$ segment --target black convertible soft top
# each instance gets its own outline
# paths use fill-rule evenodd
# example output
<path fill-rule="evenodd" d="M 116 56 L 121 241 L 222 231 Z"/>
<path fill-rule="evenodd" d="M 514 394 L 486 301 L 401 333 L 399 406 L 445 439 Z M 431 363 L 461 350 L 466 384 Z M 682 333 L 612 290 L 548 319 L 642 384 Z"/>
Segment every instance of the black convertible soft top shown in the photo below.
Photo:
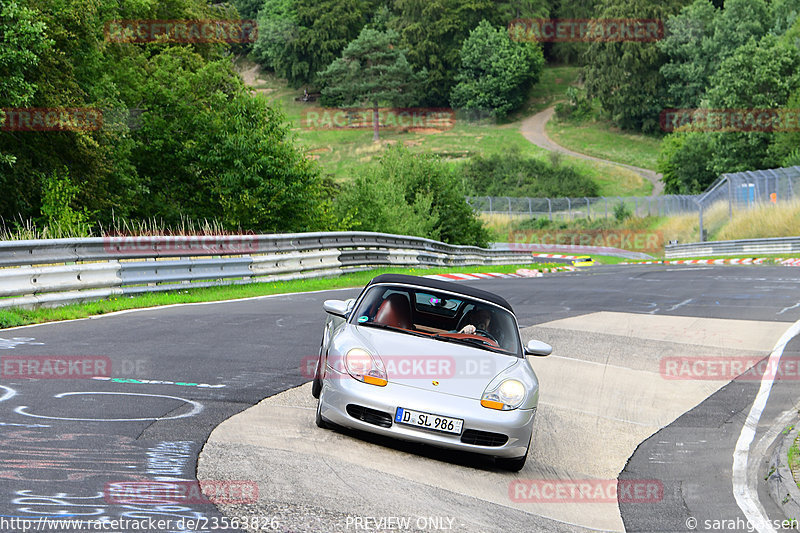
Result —
<path fill-rule="evenodd" d="M 448 291 L 465 295 L 491 302 L 501 306 L 507 309 L 513 313 L 511 305 L 503 298 L 490 292 L 475 288 L 463 283 L 457 283 L 422 277 L 400 274 L 382 274 L 372 279 L 368 285 L 383 283 L 411 284 L 419 286 Z"/>

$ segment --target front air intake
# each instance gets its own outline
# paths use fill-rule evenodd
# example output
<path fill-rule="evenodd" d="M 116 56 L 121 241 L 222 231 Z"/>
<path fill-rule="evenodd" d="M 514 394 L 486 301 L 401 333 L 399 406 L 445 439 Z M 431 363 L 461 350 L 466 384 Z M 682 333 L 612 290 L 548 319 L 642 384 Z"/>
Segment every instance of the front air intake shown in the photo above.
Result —
<path fill-rule="evenodd" d="M 471 429 L 469 429 L 464 431 L 461 437 L 461 442 L 468 444 L 483 446 L 495 447 L 504 445 L 508 440 L 507 435 Z"/>
<path fill-rule="evenodd" d="M 362 406 L 353 404 L 348 404 L 345 409 L 349 415 L 355 419 L 374 425 L 387 428 L 391 427 L 393 422 L 393 418 L 391 414 L 380 411 Z"/>

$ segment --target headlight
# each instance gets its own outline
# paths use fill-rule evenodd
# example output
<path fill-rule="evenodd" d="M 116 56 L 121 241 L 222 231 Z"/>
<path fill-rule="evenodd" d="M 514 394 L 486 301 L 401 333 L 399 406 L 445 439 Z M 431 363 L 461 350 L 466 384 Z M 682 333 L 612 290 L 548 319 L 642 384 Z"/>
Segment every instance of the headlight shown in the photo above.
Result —
<path fill-rule="evenodd" d="M 345 355 L 345 364 L 347 372 L 354 378 L 362 382 L 378 386 L 385 386 L 387 383 L 387 377 L 385 369 L 382 362 L 379 357 L 371 354 L 365 350 L 360 348 L 353 348 Z"/>
<path fill-rule="evenodd" d="M 510 410 L 518 408 L 522 403 L 525 397 L 525 387 L 521 382 L 515 379 L 507 379 L 501 383 L 498 387 L 493 390 L 484 393 L 481 400 L 481 405 L 485 407 L 500 410 Z"/>

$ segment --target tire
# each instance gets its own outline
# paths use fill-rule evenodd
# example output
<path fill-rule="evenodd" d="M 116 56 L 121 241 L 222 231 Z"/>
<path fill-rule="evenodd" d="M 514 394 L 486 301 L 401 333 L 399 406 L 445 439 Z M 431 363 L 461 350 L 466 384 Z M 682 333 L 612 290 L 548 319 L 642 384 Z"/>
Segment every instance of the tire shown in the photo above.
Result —
<path fill-rule="evenodd" d="M 525 465 L 530 448 L 531 441 L 530 439 L 524 456 L 513 458 L 496 457 L 495 462 L 496 466 L 501 469 L 513 472 L 519 472 Z"/>
<path fill-rule="evenodd" d="M 320 375 L 321 356 L 318 360 L 317 366 L 314 377 L 312 382 L 312 386 L 311 393 L 314 398 L 319 399 L 322 387 L 322 381 Z"/>
<path fill-rule="evenodd" d="M 321 400 L 319 400 L 317 406 L 315 420 L 317 427 L 324 429 L 330 429 L 333 427 L 331 423 L 324 419 L 321 414 Z"/>
<path fill-rule="evenodd" d="M 506 458 L 496 457 L 495 462 L 496 466 L 501 469 L 513 472 L 518 472 L 524 467 L 527 457 L 527 453 L 526 455 L 518 458 Z"/>

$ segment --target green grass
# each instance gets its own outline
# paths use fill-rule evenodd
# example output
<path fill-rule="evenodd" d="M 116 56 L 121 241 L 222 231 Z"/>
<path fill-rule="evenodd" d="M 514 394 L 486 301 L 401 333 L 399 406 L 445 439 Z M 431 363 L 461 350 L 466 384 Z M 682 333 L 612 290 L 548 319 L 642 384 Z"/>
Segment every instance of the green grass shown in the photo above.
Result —
<path fill-rule="evenodd" d="M 528 100 L 522 110 L 514 118 L 523 118 L 549 107 L 564 98 L 567 87 L 574 84 L 579 76 L 581 67 L 567 66 L 548 66 L 543 70 L 539 81 L 531 90 L 528 96 Z"/>
<path fill-rule="evenodd" d="M 632 260 L 615 256 L 609 256 L 589 254 L 583 254 L 588 255 L 592 258 L 594 262 L 598 264 L 609 265 L 613 265 L 618 264 L 624 262 L 628 262 Z"/>
<path fill-rule="evenodd" d="M 559 266 L 554 264 L 533 263 L 526 265 L 503 265 L 421 269 L 409 268 L 385 268 L 344 274 L 340 276 L 299 280 L 246 284 L 181 290 L 169 292 L 144 294 L 133 296 L 122 296 L 81 304 L 75 304 L 54 308 L 41 308 L 32 310 L 20 309 L 0 309 L 0 329 L 38 323 L 84 318 L 123 310 L 154 307 L 172 304 L 223 301 L 276 294 L 325 290 L 363 286 L 375 276 L 385 273 L 401 273 L 415 275 L 461 272 L 490 272 L 505 273 L 514 272 L 521 268 L 541 269 Z"/>
<path fill-rule="evenodd" d="M 349 181 L 363 165 L 374 160 L 390 145 L 401 143 L 414 152 L 434 153 L 455 164 L 461 164 L 474 155 L 504 154 L 513 147 L 518 147 L 522 153 L 532 157 L 547 158 L 549 153 L 526 140 L 519 131 L 521 120 L 562 98 L 565 90 L 577 77 L 579 69 L 575 67 L 554 66 L 544 68 L 540 82 L 532 89 L 524 108 L 504 122 L 486 121 L 479 124 L 457 121 L 452 129 L 443 131 L 417 131 L 381 130 L 379 143 L 372 142 L 372 128 L 346 129 L 311 129 L 306 118 L 308 113 L 323 113 L 317 102 L 306 103 L 295 101 L 302 91 L 287 87 L 286 83 L 269 74 L 261 73 L 253 86 L 255 91 L 283 110 L 300 145 L 305 148 L 307 155 L 320 163 L 324 173 L 331 175 L 338 182 Z M 633 172 L 616 166 L 564 157 L 563 162 L 597 183 L 603 195 L 648 195 L 652 186 Z M 239 61 L 240 69 L 253 65 L 244 61 Z"/>
<path fill-rule="evenodd" d="M 796 256 L 800 256 L 800 254 L 785 253 L 783 254 L 753 254 L 725 256 L 703 256 L 691 257 L 669 258 L 656 258 L 657 260 L 668 261 L 704 260 L 735 259 L 745 259 L 766 258 L 767 260 L 764 264 L 781 264 L 774 261 L 774 259 L 787 258 Z M 636 260 L 626 260 L 629 262 L 639 262 Z"/>
<path fill-rule="evenodd" d="M 656 137 L 624 132 L 603 121 L 589 121 L 580 123 L 569 121 L 562 121 L 555 117 L 548 122 L 546 128 L 547 134 L 554 142 L 574 151 L 607 160 L 627 164 L 646 169 L 655 170 L 662 139 Z"/>
<path fill-rule="evenodd" d="M 798 487 L 800 489 L 800 437 L 798 437 L 788 451 L 788 463 Z"/>

